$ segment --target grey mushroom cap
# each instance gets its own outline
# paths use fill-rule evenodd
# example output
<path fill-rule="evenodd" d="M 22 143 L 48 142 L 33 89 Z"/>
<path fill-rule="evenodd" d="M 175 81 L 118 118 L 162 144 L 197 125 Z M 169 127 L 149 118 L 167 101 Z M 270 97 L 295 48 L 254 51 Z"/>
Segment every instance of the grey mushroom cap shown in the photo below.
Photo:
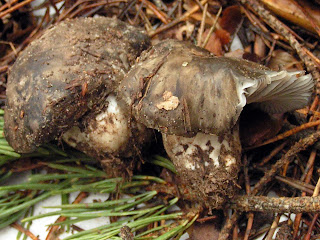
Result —
<path fill-rule="evenodd" d="M 63 21 L 47 30 L 40 38 L 32 42 L 20 55 L 10 71 L 7 87 L 7 99 L 5 111 L 5 136 L 12 147 L 19 152 L 32 152 L 38 146 L 53 139 L 64 131 L 73 126 L 78 119 L 89 111 L 95 111 L 108 95 L 117 87 L 119 82 L 134 63 L 142 51 L 150 46 L 150 40 L 143 31 L 118 20 L 104 17 L 82 18 Z"/>
<path fill-rule="evenodd" d="M 284 112 L 303 107 L 308 103 L 312 92 L 314 83 L 310 75 L 304 75 L 304 72 L 295 72 L 291 73 L 286 71 L 276 72 L 258 64 L 244 60 L 224 57 L 214 57 L 208 52 L 189 43 L 173 40 L 168 40 L 160 43 L 142 54 L 139 61 L 129 72 L 121 83 L 118 90 L 120 97 L 131 110 L 134 117 L 149 128 L 157 129 L 163 133 L 184 136 L 193 136 L 199 132 L 218 135 L 227 132 L 235 125 L 244 106 L 248 103 L 259 102 L 259 107 L 271 113 Z"/>

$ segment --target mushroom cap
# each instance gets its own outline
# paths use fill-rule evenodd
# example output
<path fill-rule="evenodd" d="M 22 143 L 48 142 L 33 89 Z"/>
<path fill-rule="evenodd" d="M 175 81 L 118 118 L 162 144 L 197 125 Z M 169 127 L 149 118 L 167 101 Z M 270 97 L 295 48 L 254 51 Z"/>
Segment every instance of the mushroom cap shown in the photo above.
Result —
<path fill-rule="evenodd" d="M 50 28 L 38 39 L 32 42 L 20 55 L 13 66 L 8 79 L 7 90 L 7 99 L 5 111 L 5 135 L 9 143 L 16 151 L 24 153 L 33 151 L 38 146 L 53 139 L 62 132 L 73 126 L 78 119 L 87 112 L 95 109 L 115 88 L 134 62 L 137 56 L 150 45 L 150 40 L 141 30 L 118 20 L 104 17 L 82 18 L 64 21 Z"/>
<path fill-rule="evenodd" d="M 308 103 L 313 89 L 313 82 L 310 75 L 303 76 L 303 72 L 289 73 L 285 71 L 277 72 L 272 71 L 265 67 L 249 61 L 224 57 L 214 57 L 207 51 L 197 47 L 190 43 L 173 40 L 168 40 L 160 43 L 142 54 L 139 61 L 128 73 L 119 86 L 119 94 L 124 103 L 132 109 L 133 116 L 140 122 L 151 128 L 156 129 L 167 134 L 183 136 L 193 136 L 199 132 L 219 135 L 228 131 L 235 125 L 242 110 L 247 101 L 250 103 L 262 101 L 260 106 L 268 112 L 287 111 L 302 107 Z"/>

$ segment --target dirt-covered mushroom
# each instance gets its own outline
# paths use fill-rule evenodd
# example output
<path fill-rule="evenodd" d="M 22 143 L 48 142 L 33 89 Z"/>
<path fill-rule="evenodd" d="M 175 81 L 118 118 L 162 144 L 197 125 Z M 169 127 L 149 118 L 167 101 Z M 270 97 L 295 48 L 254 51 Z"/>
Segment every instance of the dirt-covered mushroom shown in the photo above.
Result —
<path fill-rule="evenodd" d="M 106 105 L 106 97 L 112 92 L 143 50 L 150 46 L 150 41 L 143 31 L 118 20 L 104 17 L 82 18 L 64 21 L 48 29 L 41 37 L 30 44 L 17 59 L 10 72 L 7 87 L 7 100 L 5 112 L 5 134 L 8 141 L 15 150 L 23 153 L 32 151 L 41 144 L 51 140 L 77 123 L 87 114 L 99 113 Z"/>
<path fill-rule="evenodd" d="M 241 148 L 238 127 L 239 116 L 244 106 L 249 103 L 253 104 L 269 113 L 285 112 L 305 106 L 308 102 L 313 89 L 313 82 L 310 75 L 306 75 L 302 72 L 272 71 L 262 66 L 248 61 L 223 57 L 213 57 L 210 53 L 191 44 L 172 40 L 168 40 L 157 45 L 148 51 L 143 53 L 139 61 L 130 71 L 120 84 L 118 91 L 123 102 L 131 111 L 135 119 L 150 128 L 156 129 L 162 132 L 165 149 L 177 168 L 178 172 L 185 183 L 201 202 L 212 208 L 222 207 L 225 201 L 233 196 L 238 186 L 236 182 L 240 164 Z"/>

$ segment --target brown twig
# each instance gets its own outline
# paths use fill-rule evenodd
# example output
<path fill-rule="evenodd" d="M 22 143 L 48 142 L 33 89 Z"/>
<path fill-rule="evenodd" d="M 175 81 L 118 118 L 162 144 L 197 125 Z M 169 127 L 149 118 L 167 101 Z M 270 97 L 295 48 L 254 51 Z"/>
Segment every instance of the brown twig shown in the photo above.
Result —
<path fill-rule="evenodd" d="M 284 177 L 280 176 L 275 176 L 275 177 L 277 180 L 282 182 L 292 187 L 302 191 L 305 192 L 309 193 L 310 195 L 313 194 L 314 186 L 298 180 L 293 178 Z"/>
<path fill-rule="evenodd" d="M 230 201 L 229 207 L 236 210 L 241 211 L 253 211 L 264 212 L 287 213 L 296 213 L 315 212 L 315 213 L 320 211 L 320 196 L 314 197 L 282 197 L 278 198 L 278 197 L 254 196 L 237 196 Z"/>
<path fill-rule="evenodd" d="M 312 236 L 312 232 L 316 222 L 319 216 L 319 213 L 316 213 L 313 218 L 311 223 L 310 224 L 307 232 L 305 236 L 304 240 L 310 240 L 311 236 Z"/>
<path fill-rule="evenodd" d="M 40 239 L 27 229 L 26 229 L 19 224 L 17 223 L 12 223 L 10 226 L 16 229 L 27 236 L 33 240 L 40 240 Z"/>
<path fill-rule="evenodd" d="M 152 3 L 146 0 L 138 0 L 143 3 L 158 17 L 164 24 L 168 24 L 169 22 L 169 18 L 164 12 L 160 10 Z"/>
<path fill-rule="evenodd" d="M 184 14 L 179 17 L 175 18 L 174 20 L 167 24 L 153 31 L 149 31 L 149 36 L 151 36 L 151 37 L 164 31 L 167 30 L 172 27 L 188 18 L 189 16 L 196 12 L 200 9 L 199 5 L 196 5 L 188 11 L 184 13 Z M 208 0 L 202 0 L 201 3 L 203 6 L 206 2 L 207 3 Z"/>
<path fill-rule="evenodd" d="M 306 181 L 304 182 L 309 183 L 311 179 L 312 173 L 313 172 L 312 169 L 313 168 L 317 153 L 316 150 L 312 150 L 310 154 L 309 159 L 306 166 L 303 174 L 302 175 L 300 179 L 302 181 Z"/>
<path fill-rule="evenodd" d="M 204 30 L 205 24 L 206 15 L 208 6 L 208 3 L 206 3 L 204 7 L 203 12 L 202 18 L 199 30 L 198 29 L 197 42 L 197 46 L 201 46 L 202 40 L 202 35 Z"/>
<path fill-rule="evenodd" d="M 313 226 L 314 227 L 319 216 L 319 213 L 316 213 L 313 217 L 311 224 L 309 226 L 307 234 L 305 236 L 304 240 L 310 240 L 311 235 L 313 230 Z M 320 187 L 320 178 L 318 178 L 318 180 L 312 196 L 315 197 L 319 195 Z"/>
<path fill-rule="evenodd" d="M 9 8 L 11 8 L 12 5 L 18 1 L 19 0 L 10 0 L 12 1 L 7 1 L 5 4 L 0 7 L 0 12 L 4 11 L 4 9 Z"/>
<path fill-rule="evenodd" d="M 248 162 L 246 154 L 243 158 L 244 166 L 244 171 L 245 187 L 247 195 L 249 196 L 251 192 L 250 184 L 250 180 L 248 168 Z M 252 227 L 253 226 L 254 214 L 250 212 L 250 213 L 247 214 L 247 218 L 248 218 L 247 222 L 247 226 L 245 231 L 244 240 L 248 240 L 249 239 Z"/>
<path fill-rule="evenodd" d="M 61 226 L 55 225 L 48 228 L 50 229 L 48 234 L 46 238 L 46 240 L 53 240 L 57 239 L 58 231 L 60 227 Z M 82 192 L 81 191 L 73 202 L 72 204 L 76 204 L 81 202 L 82 200 L 88 196 L 88 193 Z M 65 221 L 67 218 L 68 217 L 61 216 L 54 222 L 56 223 Z"/>
<path fill-rule="evenodd" d="M 278 227 L 281 215 L 282 214 L 278 214 L 275 218 L 271 226 L 270 227 L 269 231 L 265 239 L 266 240 L 271 240 L 274 238 L 272 238 L 275 232 Z"/>
<path fill-rule="evenodd" d="M 273 157 L 277 154 L 286 146 L 288 142 L 286 141 L 281 144 L 277 146 L 271 151 L 269 155 L 263 158 L 260 163 L 259 163 L 256 165 L 260 167 L 262 166 L 269 162 Z"/>
<path fill-rule="evenodd" d="M 6 10 L 2 12 L 0 12 L 0 18 L 2 18 L 6 16 L 6 15 L 11 13 L 28 4 L 34 1 L 35 0 L 26 0 L 24 1 L 23 1 L 13 6 L 12 6 Z"/>
<path fill-rule="evenodd" d="M 254 213 L 250 212 L 249 214 L 248 212 L 247 219 L 248 217 L 247 224 L 245 234 L 243 238 L 243 240 L 247 240 L 249 239 L 253 224 L 254 218 Z"/>
<path fill-rule="evenodd" d="M 312 122 L 310 122 L 306 123 L 294 128 L 287 131 L 281 134 L 277 135 L 277 136 L 266 141 L 258 145 L 252 147 L 246 149 L 252 149 L 270 144 L 288 137 L 306 129 L 314 127 L 320 125 L 320 120 Z"/>
<path fill-rule="evenodd" d="M 229 239 L 230 233 L 238 219 L 240 215 L 239 216 L 239 212 L 235 211 L 232 215 L 230 219 L 229 217 L 221 230 L 219 234 L 218 240 L 225 240 Z"/>
<path fill-rule="evenodd" d="M 210 38 L 210 37 L 214 30 L 218 21 L 220 15 L 222 11 L 222 7 L 221 6 L 214 20 L 214 22 L 211 27 L 204 41 L 201 46 L 203 48 L 205 48 Z"/>
<path fill-rule="evenodd" d="M 310 183 L 311 178 L 313 170 L 313 166 L 315 159 L 316 155 L 316 151 L 314 149 L 310 154 L 308 162 L 303 174 L 300 178 L 301 181 L 305 181 L 305 183 Z M 296 214 L 293 226 L 293 237 L 296 237 L 299 231 L 300 221 L 301 223 L 302 217 L 302 213 Z M 303 197 L 306 196 L 306 192 L 302 192 L 301 196 Z"/>

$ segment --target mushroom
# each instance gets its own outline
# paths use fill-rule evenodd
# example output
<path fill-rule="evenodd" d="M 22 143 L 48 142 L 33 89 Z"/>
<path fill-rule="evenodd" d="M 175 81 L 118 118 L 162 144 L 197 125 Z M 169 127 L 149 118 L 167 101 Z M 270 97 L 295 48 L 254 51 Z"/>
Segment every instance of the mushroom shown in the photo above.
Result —
<path fill-rule="evenodd" d="M 228 199 L 232 198 L 238 188 L 237 179 L 240 166 L 241 150 L 238 119 L 243 108 L 247 103 L 269 113 L 285 112 L 305 106 L 308 102 L 313 88 L 312 77 L 300 71 L 292 72 L 282 71 L 276 72 L 257 64 L 243 60 L 224 57 L 214 57 L 207 51 L 189 43 L 173 40 L 166 40 L 143 52 L 138 61 L 134 60 L 151 44 L 149 38 L 140 30 L 115 19 L 99 17 L 69 20 L 52 27 L 39 39 L 35 41 L 21 54 L 12 68 L 7 85 L 7 103 L 5 111 L 5 134 L 11 146 L 18 152 L 30 152 L 42 143 L 47 142 L 61 135 L 66 142 L 94 157 L 110 163 L 108 171 L 113 171 L 113 163 L 118 164 L 118 158 L 134 156 L 150 138 L 154 129 L 161 132 L 165 149 L 178 171 L 187 188 L 194 193 L 198 201 L 211 208 L 221 208 Z"/>
<path fill-rule="evenodd" d="M 160 43 L 142 54 L 139 61 L 129 72 L 119 85 L 118 93 L 123 105 L 131 111 L 136 121 L 144 124 L 149 128 L 156 129 L 162 133 L 164 145 L 166 151 L 176 167 L 179 174 L 186 185 L 197 197 L 199 201 L 211 208 L 221 208 L 227 200 L 233 197 L 238 186 L 236 181 L 240 167 L 241 148 L 238 121 L 241 111 L 246 104 L 250 104 L 270 114 L 289 111 L 305 106 L 308 102 L 312 92 L 314 84 L 310 75 L 304 75 L 303 71 L 290 72 L 284 71 L 276 72 L 255 63 L 244 60 L 224 57 L 214 57 L 208 52 L 189 43 L 173 40 L 168 40 Z"/>
<path fill-rule="evenodd" d="M 52 140 L 72 127 L 64 138 L 74 145 L 71 141 L 78 141 L 80 149 L 94 156 L 100 156 L 109 151 L 112 155 L 119 148 L 116 144 L 108 149 L 101 149 L 88 142 L 95 139 L 94 133 L 86 137 L 86 131 L 97 126 L 105 128 L 102 122 L 109 125 L 112 118 L 117 121 L 125 121 L 121 126 L 125 135 L 119 139 L 119 145 L 128 142 L 131 135 L 128 131 L 129 126 L 127 121 L 121 115 L 118 120 L 116 116 L 104 115 L 100 112 L 113 108 L 109 94 L 114 92 L 120 81 L 143 50 L 149 47 L 150 39 L 141 29 L 131 26 L 119 20 L 105 17 L 96 18 L 83 18 L 67 20 L 49 28 L 40 38 L 32 42 L 20 55 L 13 66 L 8 77 L 7 90 L 7 99 L 5 111 L 5 135 L 10 145 L 18 152 L 25 153 L 34 151 L 40 145 Z M 81 126 L 89 128 L 82 132 Z M 95 116 L 93 120 L 88 120 L 89 116 Z M 108 117 L 110 121 L 105 121 L 104 117 Z M 112 138 L 117 138 L 117 132 Z M 126 152 L 122 146 L 121 152 Z M 118 108 L 117 113 L 122 112 Z M 110 128 L 116 127 L 111 124 Z M 75 140 L 76 136 L 81 139 Z"/>

